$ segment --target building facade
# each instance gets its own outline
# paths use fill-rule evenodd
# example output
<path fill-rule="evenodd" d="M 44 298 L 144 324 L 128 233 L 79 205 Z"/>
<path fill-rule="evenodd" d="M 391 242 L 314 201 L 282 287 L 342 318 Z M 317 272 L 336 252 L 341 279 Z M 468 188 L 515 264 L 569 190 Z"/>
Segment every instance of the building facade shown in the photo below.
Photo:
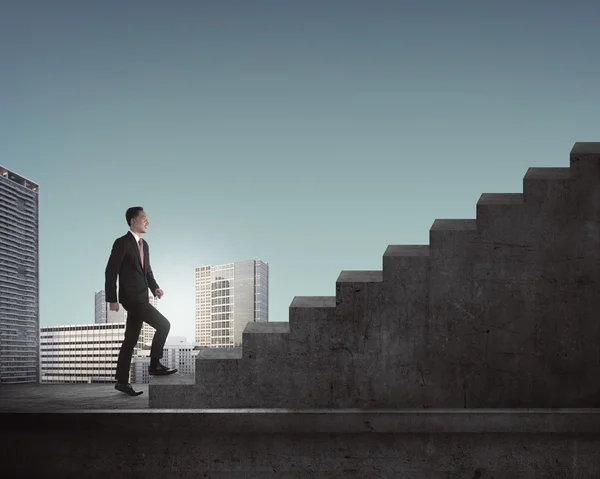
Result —
<path fill-rule="evenodd" d="M 114 383 L 118 356 L 125 332 L 125 322 L 117 323 L 71 325 L 44 327 L 40 329 L 41 371 L 41 383 Z M 134 349 L 133 356 L 137 356 L 142 347 L 139 342 Z"/>
<path fill-rule="evenodd" d="M 194 344 L 189 342 L 185 337 L 174 336 L 167 338 L 163 351 L 163 358 L 160 360 L 161 364 L 171 368 L 177 368 L 180 375 L 195 375 L 195 361 L 201 349 Z M 148 368 L 150 364 L 150 351 L 140 351 L 138 355 L 133 358 L 134 365 L 131 375 L 131 383 L 142 384 L 147 384 L 151 381 L 148 372 Z"/>
<path fill-rule="evenodd" d="M 21 383 L 37 383 L 40 379 L 39 319 L 39 185 L 5 168 L 0 166 L 0 384 Z"/>
<path fill-rule="evenodd" d="M 95 293 L 95 324 L 100 324 L 126 322 L 127 312 L 120 304 L 119 311 L 111 311 L 109 305 L 106 301 L 105 294 L 105 290 L 100 291 Z"/>
<path fill-rule="evenodd" d="M 241 346 L 243 330 L 249 322 L 268 321 L 268 263 L 258 260 L 250 260 L 241 262 L 210 266 L 203 266 L 196 268 L 195 281 L 195 342 L 201 346 L 216 347 L 237 347 Z"/>

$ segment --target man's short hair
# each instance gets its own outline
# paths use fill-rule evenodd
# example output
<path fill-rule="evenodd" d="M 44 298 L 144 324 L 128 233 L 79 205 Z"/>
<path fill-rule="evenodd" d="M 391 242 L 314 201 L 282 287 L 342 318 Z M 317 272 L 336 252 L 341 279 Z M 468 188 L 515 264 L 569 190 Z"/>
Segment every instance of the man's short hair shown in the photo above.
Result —
<path fill-rule="evenodd" d="M 131 207 L 127 209 L 126 214 L 126 218 L 127 223 L 131 228 L 131 220 L 137 217 L 142 210 L 143 212 L 143 207 L 139 206 L 134 206 L 136 207 Z"/>

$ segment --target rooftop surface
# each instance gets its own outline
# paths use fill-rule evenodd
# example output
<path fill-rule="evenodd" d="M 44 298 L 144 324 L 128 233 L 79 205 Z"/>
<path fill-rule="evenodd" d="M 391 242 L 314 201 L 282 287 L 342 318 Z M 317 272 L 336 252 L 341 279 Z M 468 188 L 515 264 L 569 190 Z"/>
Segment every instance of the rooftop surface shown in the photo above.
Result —
<path fill-rule="evenodd" d="M 0 386 L 0 421 L 6 431 L 77 430 L 133 431 L 137 434 L 151 434 L 159 430 L 187 434 L 196 431 L 220 433 L 334 433 L 466 433 L 489 432 L 576 434 L 586 433 L 600 434 L 600 409 L 583 408 L 577 409 L 297 409 L 248 408 L 244 409 L 155 409 L 149 407 L 149 384 L 133 385 L 135 390 L 142 390 L 144 394 L 132 397 L 114 389 L 114 383 L 101 384 L 20 384 Z M 193 384 L 194 375 L 182 375 L 177 377 L 151 378 L 152 382 L 166 382 L 170 384 Z"/>
<path fill-rule="evenodd" d="M 1 462 L 11 478 L 30 477 L 167 477 L 257 479 L 348 477 L 450 477 L 451 471 L 470 471 L 468 477 L 523 477 L 523 470 L 531 477 L 599 477 L 598 443 L 600 432 L 600 409 L 484 410 L 465 409 L 377 410 L 343 409 L 338 410 L 242 409 L 152 409 L 148 407 L 149 384 L 134 385 L 134 389 L 145 391 L 141 396 L 131 397 L 114 390 L 114 384 L 44 384 L 0 385 Z M 194 377 L 169 378 L 169 384 L 184 382 Z M 152 383 L 163 382 L 164 378 L 151 378 Z"/>
<path fill-rule="evenodd" d="M 0 386 L 0 412 L 4 413 L 21 412 L 57 412 L 67 409 L 78 409 L 82 410 L 97 409 L 147 409 L 149 404 L 148 397 L 149 384 L 135 384 L 131 386 L 137 391 L 143 391 L 142 395 L 132 397 L 114 389 L 114 383 L 106 384 L 10 384 Z"/>
<path fill-rule="evenodd" d="M 0 413 L 27 412 L 58 412 L 66 410 L 116 410 L 149 409 L 149 384 L 132 384 L 134 391 L 144 391 L 142 395 L 132 397 L 113 388 L 115 383 L 49 384 L 45 383 L 39 384 L 31 383 L 27 384 L 6 384 L 0 385 Z M 160 377 L 152 377 L 151 382 L 157 384 L 195 384 L 195 378 L 194 374 L 177 374 L 172 376 Z"/>
<path fill-rule="evenodd" d="M 272 409 L 149 409 L 149 384 L 133 384 L 134 389 L 143 391 L 143 395 L 132 397 L 114 389 L 114 383 L 101 384 L 6 384 L 0 386 L 0 416 L 4 415 L 5 425 L 11 424 L 10 415 L 23 428 L 27 422 L 25 417 L 31 417 L 32 425 L 40 425 L 40 421 L 59 421 L 63 428 L 73 421 L 74 427 L 80 427 L 83 423 L 94 422 L 102 416 L 103 424 L 119 423 L 122 413 L 127 414 L 137 424 L 145 424 L 148 413 L 153 416 L 152 427 L 156 427 L 159 423 L 168 428 L 187 428 L 194 424 L 207 429 L 240 431 L 247 430 L 270 432 L 282 430 L 303 430 L 307 432 L 321 430 L 351 431 L 424 432 L 428 430 L 463 432 L 520 432 L 600 432 L 600 409 L 584 408 L 534 409 L 308 409 L 304 410 Z M 170 377 L 151 378 L 152 383 L 183 384 L 194 384 L 194 375 L 174 375 Z M 73 419 L 66 422 L 65 413 Z M 15 413 L 28 413 L 23 416 Z"/>

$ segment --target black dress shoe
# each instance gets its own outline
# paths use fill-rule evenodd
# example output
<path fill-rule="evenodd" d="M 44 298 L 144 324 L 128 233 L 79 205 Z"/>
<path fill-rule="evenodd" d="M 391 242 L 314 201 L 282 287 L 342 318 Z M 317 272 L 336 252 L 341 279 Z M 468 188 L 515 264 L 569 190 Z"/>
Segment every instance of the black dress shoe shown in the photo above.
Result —
<path fill-rule="evenodd" d="M 169 375 L 177 372 L 179 370 L 166 367 L 159 362 L 154 366 L 150 365 L 148 371 L 150 375 Z"/>
<path fill-rule="evenodd" d="M 132 396 L 137 396 L 143 394 L 143 391 L 134 391 L 131 385 L 132 384 L 127 383 L 127 384 L 117 382 L 115 385 L 115 389 L 119 391 L 123 392 Z"/>

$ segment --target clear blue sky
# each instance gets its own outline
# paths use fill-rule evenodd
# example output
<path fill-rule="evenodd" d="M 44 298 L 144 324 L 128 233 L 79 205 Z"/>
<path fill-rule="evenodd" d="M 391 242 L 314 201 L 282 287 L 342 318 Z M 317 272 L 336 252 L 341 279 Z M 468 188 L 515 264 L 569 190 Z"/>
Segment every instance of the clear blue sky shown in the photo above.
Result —
<path fill-rule="evenodd" d="M 94 292 L 103 288 L 105 265 L 114 239 L 127 231 L 124 215 L 127 206 L 142 205 L 151 220 L 147 237 L 156 278 L 166 293 L 159 305 L 172 324 L 171 334 L 193 337 L 195 266 L 255 259 L 270 263 L 270 321 L 288 321 L 289 304 L 296 295 L 335 295 L 335 278 L 344 269 L 379 269 L 388 244 L 427 244 L 430 226 L 436 218 L 475 218 L 475 205 L 482 192 L 521 192 L 524 173 L 531 166 L 566 166 L 574 141 L 600 141 L 600 54 L 597 24 L 600 14 L 599 2 L 453 1 L 186 1 L 10 1 L 0 3 L 0 164 L 41 184 L 40 247 L 41 325 L 93 323 Z"/>

